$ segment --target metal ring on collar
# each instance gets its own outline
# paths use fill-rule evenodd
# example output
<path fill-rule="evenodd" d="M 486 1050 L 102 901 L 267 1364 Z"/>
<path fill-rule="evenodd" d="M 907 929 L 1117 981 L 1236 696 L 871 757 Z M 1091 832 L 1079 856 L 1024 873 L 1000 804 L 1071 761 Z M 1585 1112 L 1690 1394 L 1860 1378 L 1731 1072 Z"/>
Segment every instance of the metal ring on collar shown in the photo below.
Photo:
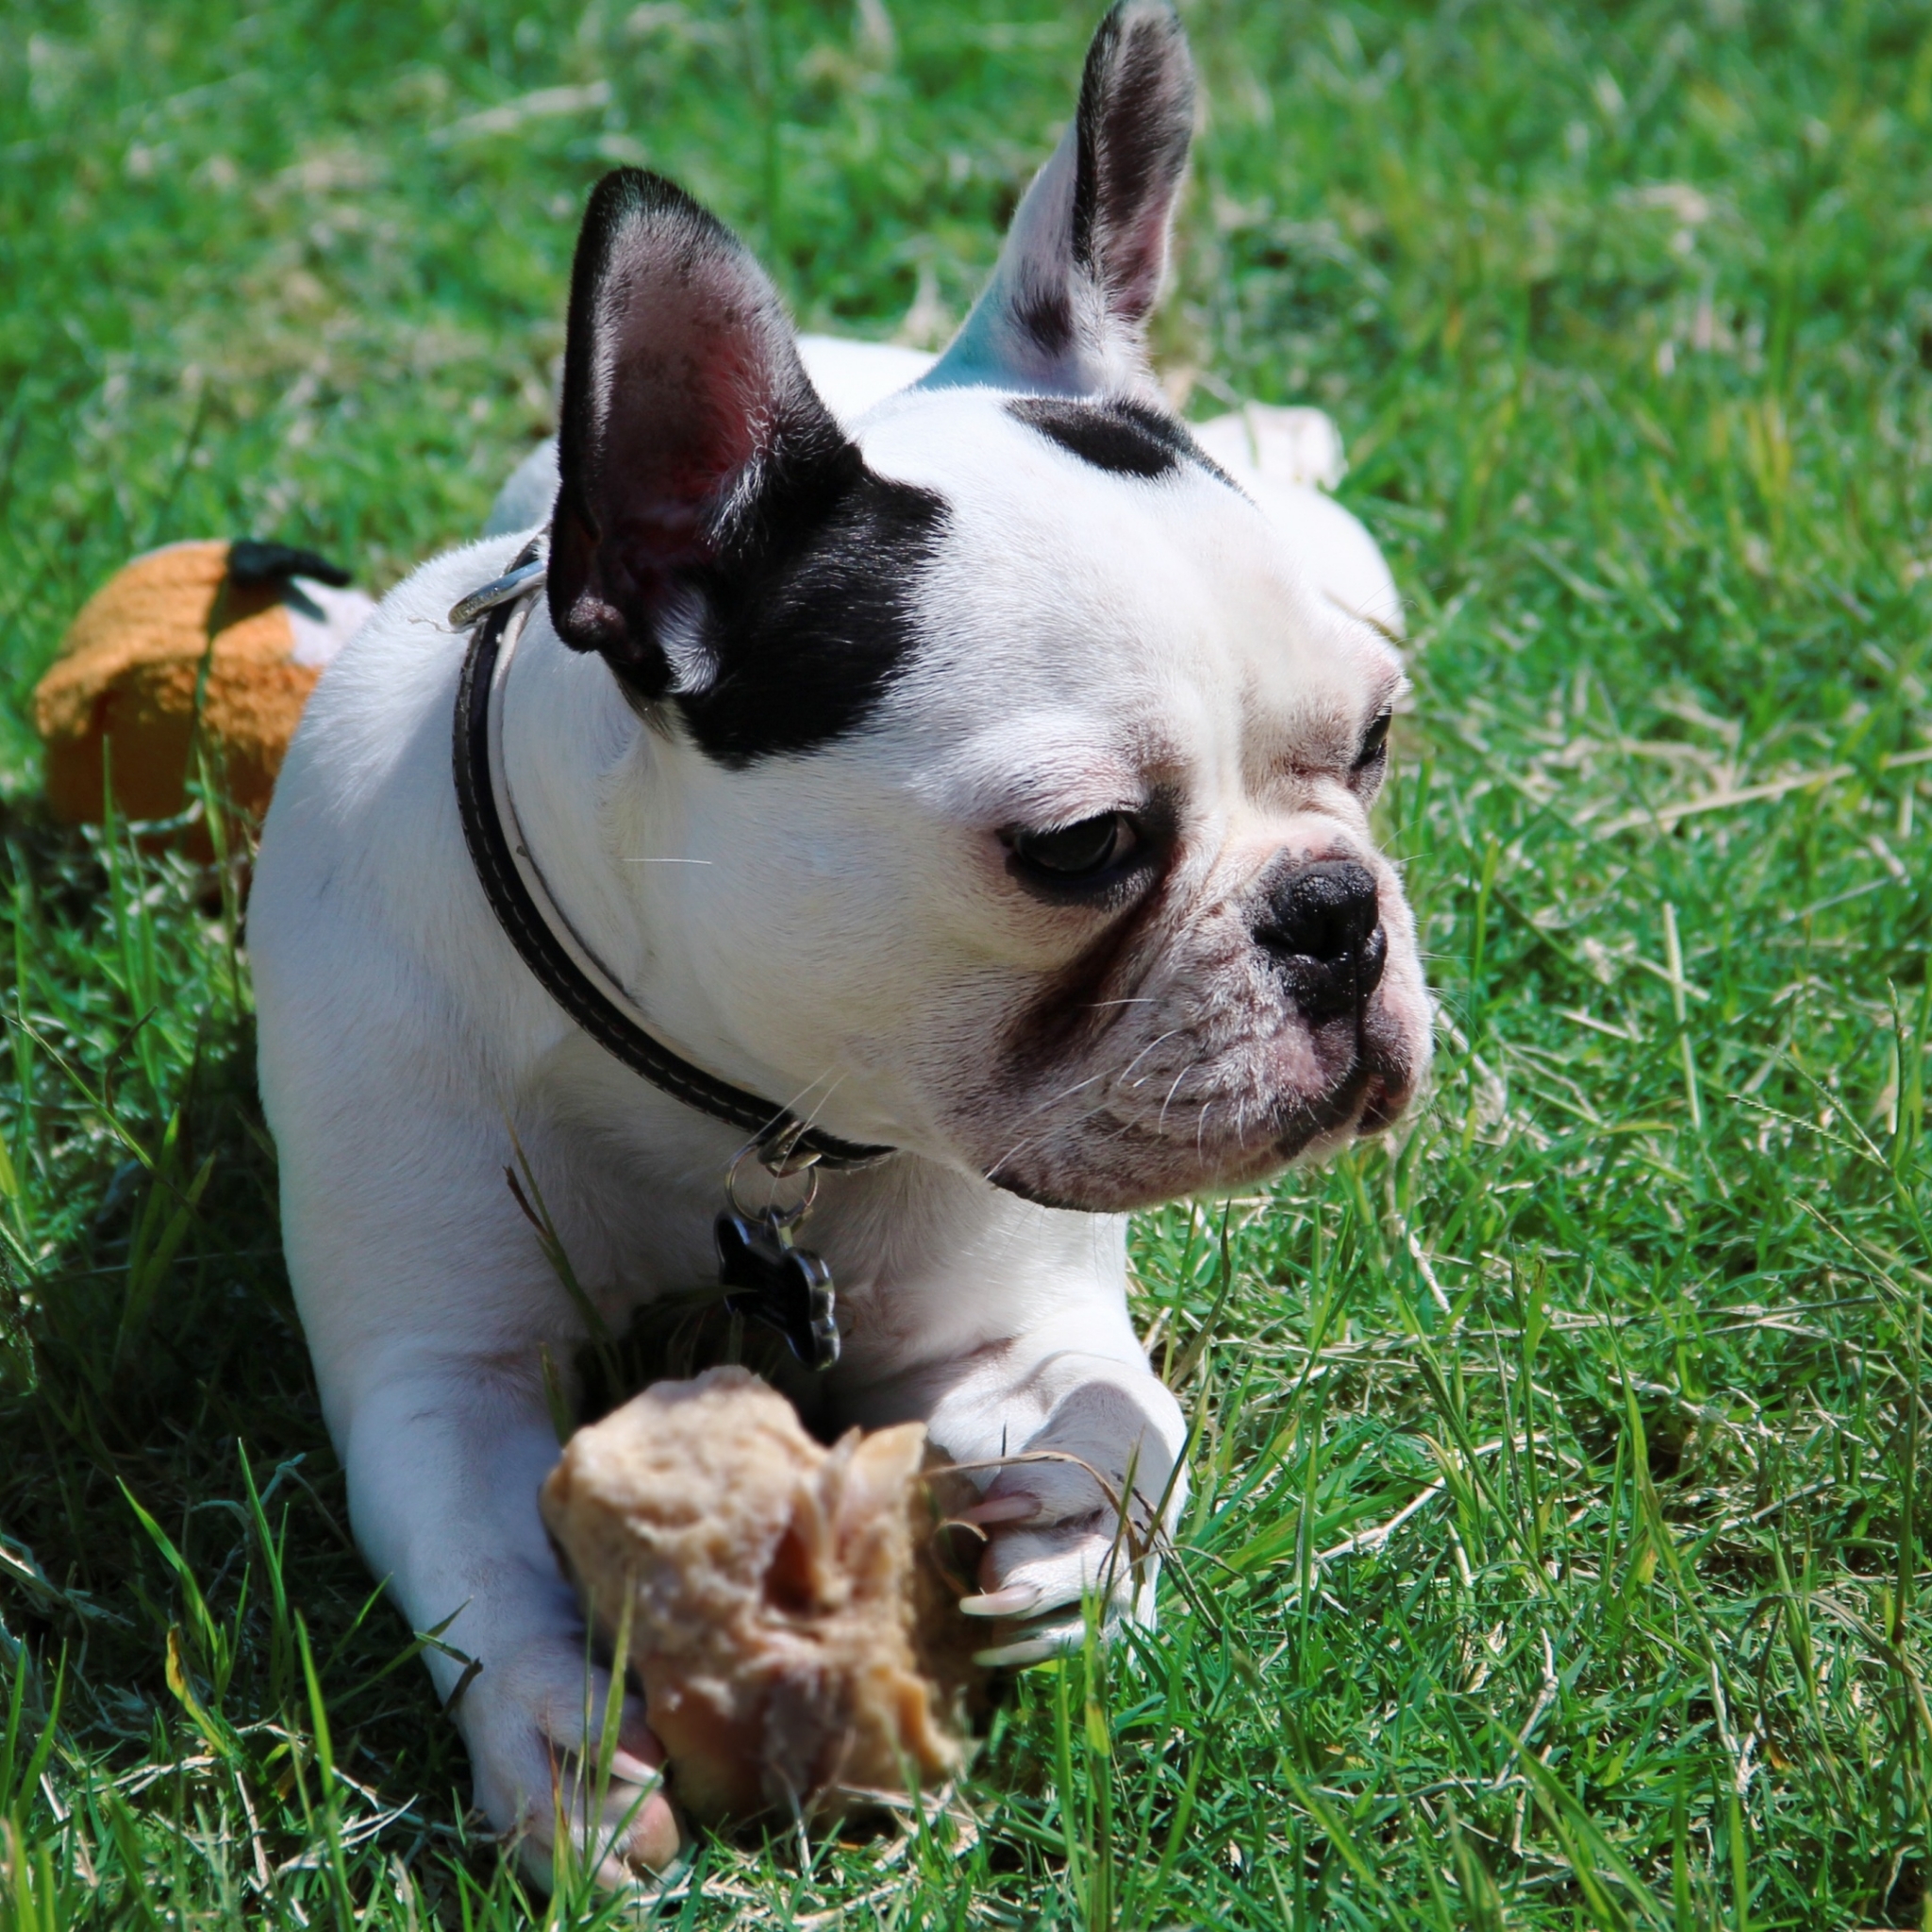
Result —
<path fill-rule="evenodd" d="M 725 1198 L 732 1211 L 747 1221 L 762 1221 L 775 1230 L 795 1226 L 803 1221 L 815 1204 L 821 1180 L 819 1158 L 815 1155 L 791 1167 L 773 1167 L 766 1162 L 760 1143 L 755 1141 L 741 1149 L 727 1172 L 724 1184 Z M 773 1184 L 799 1173 L 807 1174 L 807 1185 L 802 1199 L 791 1208 L 777 1208 L 769 1195 L 762 1207 L 747 1207 L 740 1192 L 741 1176 L 748 1161 L 757 1161 Z"/>

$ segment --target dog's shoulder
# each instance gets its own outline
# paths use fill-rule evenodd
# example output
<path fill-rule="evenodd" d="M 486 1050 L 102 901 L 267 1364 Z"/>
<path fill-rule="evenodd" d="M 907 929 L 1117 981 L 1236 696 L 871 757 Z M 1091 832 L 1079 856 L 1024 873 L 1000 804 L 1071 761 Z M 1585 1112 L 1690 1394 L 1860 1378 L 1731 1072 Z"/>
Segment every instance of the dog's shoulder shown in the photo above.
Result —
<path fill-rule="evenodd" d="M 507 571 L 527 535 L 511 534 L 470 542 L 432 558 L 392 588 L 322 678 L 306 709 L 282 783 L 306 781 L 319 772 L 365 788 L 378 769 L 401 759 L 416 732 L 439 715 L 446 752 L 450 713 L 470 634 L 453 629 L 448 613 L 456 601 Z"/>
<path fill-rule="evenodd" d="M 324 901 L 337 922 L 356 907 L 380 925 L 408 919 L 465 873 L 452 773 L 454 706 L 469 637 L 449 625 L 450 606 L 507 569 L 526 538 L 514 536 L 470 543 L 430 560 L 391 590 L 318 682 L 279 774 L 262 837 L 250 907 L 251 943 L 262 955 L 313 944 Z"/>

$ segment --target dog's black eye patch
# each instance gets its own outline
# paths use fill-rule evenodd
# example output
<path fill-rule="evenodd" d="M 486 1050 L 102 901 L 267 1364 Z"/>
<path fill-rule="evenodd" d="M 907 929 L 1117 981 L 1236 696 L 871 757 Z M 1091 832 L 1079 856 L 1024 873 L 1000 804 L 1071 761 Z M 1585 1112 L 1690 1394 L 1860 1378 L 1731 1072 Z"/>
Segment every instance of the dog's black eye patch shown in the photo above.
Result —
<path fill-rule="evenodd" d="M 1144 405 L 1123 399 L 1096 401 L 1031 396 L 1008 403 L 1008 413 L 1081 459 L 1102 470 L 1150 479 L 1170 475 L 1185 461 L 1194 462 L 1224 481 L 1229 480 L 1198 446 L 1178 421 Z"/>

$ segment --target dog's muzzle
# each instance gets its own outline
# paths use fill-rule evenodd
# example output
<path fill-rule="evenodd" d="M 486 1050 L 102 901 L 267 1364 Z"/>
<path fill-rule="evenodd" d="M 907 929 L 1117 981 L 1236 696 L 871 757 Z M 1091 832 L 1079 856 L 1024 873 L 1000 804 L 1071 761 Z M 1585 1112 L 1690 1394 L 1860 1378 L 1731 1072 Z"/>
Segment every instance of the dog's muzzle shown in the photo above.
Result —
<path fill-rule="evenodd" d="M 1387 934 L 1380 922 L 1377 888 L 1374 874 L 1357 861 L 1343 859 L 1296 863 L 1272 879 L 1253 928 L 1257 942 L 1270 955 L 1308 1025 L 1314 1026 L 1349 1015 L 1359 1015 L 1382 976 L 1388 951 Z"/>

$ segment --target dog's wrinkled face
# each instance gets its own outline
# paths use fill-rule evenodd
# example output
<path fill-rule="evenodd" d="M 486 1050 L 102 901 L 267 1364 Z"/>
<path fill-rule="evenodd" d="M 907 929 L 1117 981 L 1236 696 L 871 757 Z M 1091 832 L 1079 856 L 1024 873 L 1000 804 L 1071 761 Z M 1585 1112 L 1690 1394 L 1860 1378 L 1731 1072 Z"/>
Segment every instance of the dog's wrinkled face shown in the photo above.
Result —
<path fill-rule="evenodd" d="M 861 436 L 870 465 L 944 495 L 947 537 L 918 581 L 919 648 L 881 706 L 872 750 L 930 815 L 944 863 L 899 888 L 933 947 L 960 962 L 927 1012 L 944 1058 L 944 1124 L 980 1169 L 1019 1192 L 1065 1205 L 1123 1207 L 1259 1174 L 1396 1116 L 1427 1058 L 1428 1016 L 1408 914 L 1396 875 L 1369 838 L 1368 809 L 1384 774 L 1390 715 L 1404 687 L 1395 653 L 1369 627 L 1316 602 L 1261 514 L 1202 458 L 1141 436 L 1133 419 L 1057 403 L 1046 430 L 1014 406 L 968 394 L 908 399 Z"/>
<path fill-rule="evenodd" d="M 1160 407 L 1141 340 L 1186 151 L 1192 82 L 1177 25 L 1157 0 L 1123 0 L 1094 41 L 1075 125 L 1022 205 L 994 282 L 933 376 L 843 434 L 810 390 L 770 286 L 727 234 L 668 185 L 633 173 L 609 177 L 594 196 L 576 266 L 550 581 L 552 619 L 566 641 L 602 654 L 659 724 L 639 823 L 679 823 L 697 867 L 641 867 L 648 924 L 687 936 L 689 974 L 664 988 L 686 1045 L 755 1064 L 841 1132 L 920 1147 L 1036 1200 L 1108 1210 L 1255 1177 L 1394 1119 L 1428 1059 L 1428 1010 L 1407 903 L 1367 830 L 1401 668 L 1378 633 L 1316 600 L 1274 529 Z"/>

